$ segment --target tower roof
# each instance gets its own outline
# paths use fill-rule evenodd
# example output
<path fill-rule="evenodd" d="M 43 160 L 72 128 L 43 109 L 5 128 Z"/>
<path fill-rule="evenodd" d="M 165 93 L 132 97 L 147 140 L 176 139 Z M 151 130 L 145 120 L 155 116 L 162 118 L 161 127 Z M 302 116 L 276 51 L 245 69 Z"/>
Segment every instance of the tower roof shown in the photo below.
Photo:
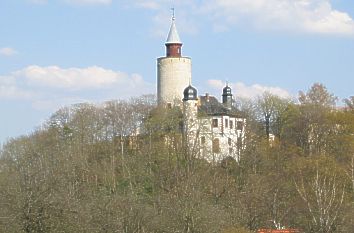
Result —
<path fill-rule="evenodd" d="M 197 100 L 198 99 L 197 96 L 197 92 L 196 88 L 195 88 L 190 85 L 189 86 L 185 88 L 183 94 L 184 94 L 184 98 L 183 101 L 193 100 Z"/>
<path fill-rule="evenodd" d="M 182 44 L 182 42 L 181 41 L 178 33 L 177 30 L 175 23 L 175 17 L 172 17 L 172 20 L 170 30 L 165 44 L 167 45 L 168 44 Z"/>
<path fill-rule="evenodd" d="M 229 85 L 227 83 L 226 85 L 223 89 L 223 94 L 221 95 L 226 96 L 232 96 L 232 92 L 231 87 L 227 86 Z"/>

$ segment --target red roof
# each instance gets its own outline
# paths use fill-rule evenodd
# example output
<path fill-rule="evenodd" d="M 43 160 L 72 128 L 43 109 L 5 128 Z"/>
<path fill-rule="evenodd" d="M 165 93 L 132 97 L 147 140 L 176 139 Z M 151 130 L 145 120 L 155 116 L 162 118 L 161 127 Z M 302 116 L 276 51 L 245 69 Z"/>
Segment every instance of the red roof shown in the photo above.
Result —
<path fill-rule="evenodd" d="M 260 229 L 256 232 L 259 233 L 300 233 L 300 230 L 296 229 L 284 229 L 280 230 L 266 229 Z"/>

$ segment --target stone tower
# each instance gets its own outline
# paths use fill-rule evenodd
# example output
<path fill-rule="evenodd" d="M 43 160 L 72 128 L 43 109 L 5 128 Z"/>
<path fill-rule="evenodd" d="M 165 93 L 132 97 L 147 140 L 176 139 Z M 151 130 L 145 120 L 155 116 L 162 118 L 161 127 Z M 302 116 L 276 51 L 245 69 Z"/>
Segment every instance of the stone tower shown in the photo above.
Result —
<path fill-rule="evenodd" d="M 184 89 L 189 85 L 191 78 L 191 59 L 188 57 L 182 57 L 182 43 L 180 39 L 176 27 L 175 22 L 175 18 L 173 15 L 169 33 L 165 44 L 166 48 L 166 56 L 157 59 L 157 99 L 159 105 L 164 105 L 169 106 L 176 105 L 180 106 L 182 104 L 183 94 Z"/>

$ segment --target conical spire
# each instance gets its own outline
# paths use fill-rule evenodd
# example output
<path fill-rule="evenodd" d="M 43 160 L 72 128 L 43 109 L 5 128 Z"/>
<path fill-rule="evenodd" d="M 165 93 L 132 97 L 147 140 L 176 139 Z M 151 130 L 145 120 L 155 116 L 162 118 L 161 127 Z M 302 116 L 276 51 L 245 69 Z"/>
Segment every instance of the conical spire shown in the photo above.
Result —
<path fill-rule="evenodd" d="M 172 21 L 169 33 L 165 44 L 167 45 L 170 44 L 182 44 L 182 42 L 181 41 L 178 33 L 177 30 L 175 23 L 175 18 L 173 15 L 172 20 Z"/>

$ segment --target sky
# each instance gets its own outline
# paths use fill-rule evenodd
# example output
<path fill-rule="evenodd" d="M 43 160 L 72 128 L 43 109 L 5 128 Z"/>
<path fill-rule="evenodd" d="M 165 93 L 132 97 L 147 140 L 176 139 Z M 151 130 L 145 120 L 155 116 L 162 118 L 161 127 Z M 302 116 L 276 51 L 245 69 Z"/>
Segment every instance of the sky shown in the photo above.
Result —
<path fill-rule="evenodd" d="M 200 94 L 209 93 L 220 97 L 222 88 L 227 81 L 233 89 L 233 94 L 238 98 L 253 98 L 265 91 L 284 97 L 295 98 L 300 90 L 307 91 L 316 81 L 324 84 L 330 92 L 342 99 L 354 95 L 354 1 L 341 0 L 140 0 L 0 0 L 0 145 L 13 137 L 29 134 L 43 123 L 53 113 L 61 107 L 83 102 L 98 103 L 115 99 L 126 99 L 156 92 L 156 58 L 164 56 L 165 50 L 164 43 L 166 39 L 171 21 L 171 8 L 175 7 L 176 23 L 183 45 L 183 55 L 192 58 L 192 82 Z"/>

